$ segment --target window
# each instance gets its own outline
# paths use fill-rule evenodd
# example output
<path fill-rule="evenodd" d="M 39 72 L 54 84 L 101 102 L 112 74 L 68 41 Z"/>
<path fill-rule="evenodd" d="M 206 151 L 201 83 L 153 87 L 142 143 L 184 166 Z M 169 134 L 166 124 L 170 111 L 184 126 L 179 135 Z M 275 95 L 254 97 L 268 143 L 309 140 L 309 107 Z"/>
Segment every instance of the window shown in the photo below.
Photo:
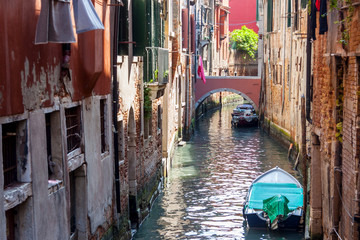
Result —
<path fill-rule="evenodd" d="M 158 124 L 157 126 L 159 131 L 160 130 L 162 129 L 162 110 L 161 105 L 158 105 L 158 110 L 157 112 Z"/>
<path fill-rule="evenodd" d="M 101 99 L 100 102 L 100 119 L 101 137 L 101 153 L 103 153 L 108 150 L 108 147 L 106 143 L 106 132 L 105 134 L 106 126 L 106 99 Z"/>
<path fill-rule="evenodd" d="M 125 147 L 124 132 L 123 121 L 118 121 L 118 151 L 120 161 L 125 159 Z"/>
<path fill-rule="evenodd" d="M 220 13 L 220 39 L 223 40 L 226 36 L 227 32 L 226 31 L 225 23 L 226 25 L 227 13 L 223 10 L 221 8 Z"/>
<path fill-rule="evenodd" d="M 147 118 L 145 118 L 144 123 L 144 138 L 147 139 L 152 135 L 152 114 Z"/>
<path fill-rule="evenodd" d="M 6 214 L 6 234 L 7 240 L 14 240 L 15 238 L 15 225 L 16 227 L 15 220 L 15 209 L 11 209 L 7 211 L 6 210 L 5 216 Z"/>
<path fill-rule="evenodd" d="M 301 6 L 302 8 L 306 8 L 308 1 L 309 0 L 301 0 Z"/>
<path fill-rule="evenodd" d="M 123 6 L 120 7 L 119 20 L 119 31 L 118 35 L 119 40 L 118 47 L 118 55 L 128 55 L 128 51 L 129 31 L 129 27 L 128 4 L 128 0 L 122 0 Z"/>
<path fill-rule="evenodd" d="M 287 27 L 291 27 L 291 16 L 292 18 L 291 13 L 291 0 L 288 0 L 288 6 L 287 21 Z M 295 1 L 296 3 L 296 0 Z"/>
<path fill-rule="evenodd" d="M 295 12 L 294 19 L 294 26 L 297 31 L 299 28 L 299 23 L 300 13 L 298 0 L 295 0 L 295 4 L 294 8 Z"/>
<path fill-rule="evenodd" d="M 267 32 L 272 32 L 273 30 L 273 0 L 268 0 L 267 11 Z"/>
<path fill-rule="evenodd" d="M 69 153 L 77 149 L 78 148 L 80 148 L 82 135 L 81 134 L 81 111 L 80 106 L 76 106 L 71 108 L 65 109 L 66 124 L 67 142 L 67 153 Z"/>
<path fill-rule="evenodd" d="M 62 159 L 63 161 L 62 150 L 61 130 L 60 117 L 60 111 L 55 111 L 50 113 L 45 114 L 46 126 L 46 132 L 47 152 L 48 174 L 48 179 L 51 180 L 63 180 L 63 166 Z M 51 181 L 48 183 L 52 183 Z"/>
<path fill-rule="evenodd" d="M 17 182 L 17 163 L 16 142 L 16 138 L 17 134 L 16 127 L 17 129 L 16 123 L 11 123 L 7 124 L 2 125 L 2 138 L 3 160 L 3 164 L 4 184 L 4 188 L 5 188 L 11 184 Z"/>

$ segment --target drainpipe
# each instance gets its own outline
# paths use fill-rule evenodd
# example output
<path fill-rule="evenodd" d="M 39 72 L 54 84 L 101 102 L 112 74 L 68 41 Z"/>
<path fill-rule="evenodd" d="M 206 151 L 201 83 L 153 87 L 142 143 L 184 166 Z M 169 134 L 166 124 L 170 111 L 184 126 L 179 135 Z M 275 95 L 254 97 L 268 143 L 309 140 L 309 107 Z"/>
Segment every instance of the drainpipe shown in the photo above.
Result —
<path fill-rule="evenodd" d="M 282 115 L 284 110 L 285 96 L 285 85 L 286 87 L 285 78 L 285 63 L 286 57 L 285 59 L 286 51 L 286 27 L 287 22 L 285 22 L 283 28 L 284 37 L 283 42 L 283 56 L 282 65 L 283 63 L 282 70 L 282 79 L 280 79 L 282 82 Z M 284 7 L 284 11 L 286 14 L 286 2 L 285 0 Z M 281 2 L 280 3 L 281 5 Z"/>
<path fill-rule="evenodd" d="M 190 63 L 190 41 L 191 37 L 190 24 L 190 0 L 187 0 L 188 16 L 188 30 L 187 28 L 188 34 L 188 42 L 187 55 L 186 62 L 185 89 L 186 92 L 185 97 L 185 120 L 184 137 L 186 138 L 190 137 L 188 136 L 189 130 L 189 123 L 188 125 L 189 117 L 189 102 L 188 97 L 189 99 L 190 74 L 191 74 L 189 65 Z"/>
<path fill-rule="evenodd" d="M 311 36 L 312 32 L 311 27 L 311 20 L 308 16 L 307 23 L 307 34 L 306 59 L 306 118 L 309 123 L 312 124 L 312 120 L 310 116 L 311 108 L 311 102 L 310 95 L 312 86 L 311 85 L 311 63 L 312 49 Z M 312 4 L 311 7 L 314 7 L 314 4 Z"/>
<path fill-rule="evenodd" d="M 113 82 L 112 91 L 112 99 L 113 129 L 114 127 L 113 133 L 114 155 L 115 186 L 116 194 L 116 199 L 117 213 L 121 212 L 120 192 L 119 167 L 118 142 L 118 135 L 117 116 L 119 101 L 117 73 L 117 65 L 118 43 L 118 38 L 119 16 L 119 6 L 115 6 L 114 20 L 113 43 L 113 57 L 112 61 L 113 65 L 113 73 L 112 84 Z"/>

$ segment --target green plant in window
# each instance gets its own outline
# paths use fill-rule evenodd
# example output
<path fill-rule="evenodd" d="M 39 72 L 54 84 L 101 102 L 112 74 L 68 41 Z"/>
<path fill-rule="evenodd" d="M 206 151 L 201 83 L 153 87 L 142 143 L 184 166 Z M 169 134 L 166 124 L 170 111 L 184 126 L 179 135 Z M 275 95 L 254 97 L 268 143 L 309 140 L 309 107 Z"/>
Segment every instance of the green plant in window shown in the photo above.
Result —
<path fill-rule="evenodd" d="M 169 71 L 167 69 L 164 73 L 164 78 L 167 78 L 169 74 Z"/>
<path fill-rule="evenodd" d="M 158 81 L 158 72 L 159 72 L 157 68 L 154 72 L 154 75 L 155 81 Z"/>
<path fill-rule="evenodd" d="M 152 102 L 150 96 L 150 88 L 146 86 L 144 88 L 144 107 L 143 105 L 144 111 L 144 116 L 147 120 L 148 119 L 151 117 L 152 109 Z M 152 79 L 149 81 L 152 82 Z"/>
<path fill-rule="evenodd" d="M 254 59 L 258 48 L 258 34 L 253 31 L 253 30 L 246 27 L 247 26 L 242 26 L 242 28 L 240 29 L 236 29 L 231 32 L 230 35 L 231 48 L 237 50 L 244 51 L 250 58 Z M 246 55 L 243 57 L 246 58 Z"/>

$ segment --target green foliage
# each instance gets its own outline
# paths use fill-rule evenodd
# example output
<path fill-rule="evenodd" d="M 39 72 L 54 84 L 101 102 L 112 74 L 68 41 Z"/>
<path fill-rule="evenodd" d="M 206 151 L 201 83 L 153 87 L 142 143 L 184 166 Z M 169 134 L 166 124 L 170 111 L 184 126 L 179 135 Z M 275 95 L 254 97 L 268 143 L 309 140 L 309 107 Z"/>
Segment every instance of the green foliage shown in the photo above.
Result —
<path fill-rule="evenodd" d="M 349 43 L 350 37 L 349 31 L 352 20 L 354 13 L 354 8 L 352 0 L 331 0 L 330 3 L 330 10 L 333 11 L 335 10 L 342 11 L 341 7 L 345 5 L 345 6 L 349 6 L 347 8 L 347 13 L 345 18 L 344 19 L 343 14 L 339 14 L 339 20 L 334 22 L 335 24 L 339 24 L 339 25 L 341 32 L 341 36 L 340 43 L 344 46 L 345 46 Z"/>
<path fill-rule="evenodd" d="M 230 35 L 231 48 L 234 49 L 246 52 L 249 57 L 253 59 L 255 58 L 255 55 L 258 48 L 258 34 L 253 31 L 252 29 L 248 29 L 246 26 L 242 26 L 242 28 L 240 29 L 236 29 L 231 32 Z"/>
<path fill-rule="evenodd" d="M 337 90 L 338 96 L 337 96 L 335 104 L 336 104 L 336 109 L 338 117 L 338 119 L 336 125 L 336 131 L 335 136 L 338 141 L 342 143 L 343 141 L 343 112 L 344 94 L 344 87 L 342 81 L 342 79 L 339 85 L 338 84 Z"/>
<path fill-rule="evenodd" d="M 144 116 L 147 120 L 148 119 L 151 117 L 152 109 L 152 102 L 150 98 L 150 88 L 149 88 L 145 86 L 144 89 Z"/>
<path fill-rule="evenodd" d="M 158 81 L 158 70 L 157 68 L 154 72 L 154 76 L 156 81 Z"/>

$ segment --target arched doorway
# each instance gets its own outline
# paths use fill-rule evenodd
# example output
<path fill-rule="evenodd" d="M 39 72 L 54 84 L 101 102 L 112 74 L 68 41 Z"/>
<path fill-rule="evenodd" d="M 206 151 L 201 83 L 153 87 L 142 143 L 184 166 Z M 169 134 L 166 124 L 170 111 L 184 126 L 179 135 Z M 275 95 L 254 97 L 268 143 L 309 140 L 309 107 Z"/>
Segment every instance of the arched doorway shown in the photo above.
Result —
<path fill-rule="evenodd" d="M 131 224 L 131 228 L 137 228 L 139 221 L 139 215 L 137 209 L 137 191 L 136 168 L 137 163 L 136 154 L 136 129 L 135 118 L 133 108 L 130 108 L 128 120 L 128 155 L 127 153 L 128 159 L 128 172 L 129 194 L 129 216 Z"/>

